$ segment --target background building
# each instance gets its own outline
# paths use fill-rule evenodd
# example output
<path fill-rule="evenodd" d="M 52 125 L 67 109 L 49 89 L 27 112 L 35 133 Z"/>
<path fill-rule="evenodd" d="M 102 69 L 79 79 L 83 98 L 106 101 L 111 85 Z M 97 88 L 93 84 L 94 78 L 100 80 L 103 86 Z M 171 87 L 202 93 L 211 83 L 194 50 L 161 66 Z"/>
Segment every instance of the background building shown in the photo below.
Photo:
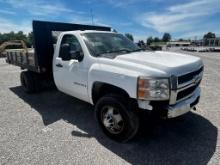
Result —
<path fill-rule="evenodd" d="M 190 46 L 191 44 L 191 42 L 189 41 L 169 41 L 171 42 L 167 42 L 167 46 L 169 47 L 173 47 L 184 46 Z"/>

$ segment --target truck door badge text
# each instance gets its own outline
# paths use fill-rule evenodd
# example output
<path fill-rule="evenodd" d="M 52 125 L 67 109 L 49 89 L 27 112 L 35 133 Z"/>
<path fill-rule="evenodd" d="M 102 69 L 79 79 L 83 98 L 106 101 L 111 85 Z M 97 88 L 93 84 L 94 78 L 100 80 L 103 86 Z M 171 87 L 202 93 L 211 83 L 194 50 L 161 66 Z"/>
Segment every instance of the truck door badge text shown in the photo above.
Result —
<path fill-rule="evenodd" d="M 75 85 L 78 85 L 86 88 L 87 86 L 85 84 L 77 83 L 79 82 L 74 82 Z"/>

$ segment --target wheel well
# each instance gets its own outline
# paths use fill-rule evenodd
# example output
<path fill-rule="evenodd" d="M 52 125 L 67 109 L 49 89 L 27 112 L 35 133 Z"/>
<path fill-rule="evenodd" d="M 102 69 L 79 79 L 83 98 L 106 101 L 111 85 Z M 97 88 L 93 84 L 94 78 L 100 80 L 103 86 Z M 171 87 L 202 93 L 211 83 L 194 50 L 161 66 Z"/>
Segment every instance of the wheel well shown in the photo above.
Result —
<path fill-rule="evenodd" d="M 123 89 L 119 87 L 109 84 L 100 82 L 96 82 L 93 84 L 92 93 L 92 98 L 94 105 L 98 100 L 98 99 L 107 94 L 110 93 L 118 94 L 123 96 L 127 98 L 129 98 L 129 94 Z"/>

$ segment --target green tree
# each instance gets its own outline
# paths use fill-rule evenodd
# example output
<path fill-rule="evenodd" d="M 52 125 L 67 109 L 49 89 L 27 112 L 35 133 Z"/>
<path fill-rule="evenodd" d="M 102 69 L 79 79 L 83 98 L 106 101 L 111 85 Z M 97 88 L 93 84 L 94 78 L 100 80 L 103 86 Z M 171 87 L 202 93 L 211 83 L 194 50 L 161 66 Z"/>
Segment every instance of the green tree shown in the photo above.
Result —
<path fill-rule="evenodd" d="M 163 38 L 162 36 L 162 41 L 167 42 L 171 40 L 171 35 L 168 33 L 164 33 Z"/>
<path fill-rule="evenodd" d="M 126 33 L 125 36 L 132 41 L 134 41 L 133 35 L 129 33 Z"/>
<path fill-rule="evenodd" d="M 209 32 L 207 33 L 203 36 L 203 37 L 205 45 L 209 45 L 210 41 L 207 39 L 215 38 L 216 38 L 216 37 L 215 33 Z"/>
<path fill-rule="evenodd" d="M 148 37 L 146 42 L 148 46 L 154 41 L 152 36 Z"/>
<path fill-rule="evenodd" d="M 145 49 L 145 44 L 143 40 L 139 40 L 137 44 L 140 48 Z"/>
<path fill-rule="evenodd" d="M 209 32 L 203 36 L 204 39 L 215 38 L 216 38 L 216 37 L 215 33 Z"/>
<path fill-rule="evenodd" d="M 33 46 L 33 32 L 30 32 L 27 37 L 27 44 L 29 47 Z"/>
<path fill-rule="evenodd" d="M 26 40 L 27 38 L 25 34 L 21 31 L 20 31 L 16 34 L 15 32 L 15 38 L 19 40 Z"/>
<path fill-rule="evenodd" d="M 157 37 L 155 37 L 154 40 L 154 42 L 160 42 L 160 39 Z"/>
<path fill-rule="evenodd" d="M 23 40 L 28 46 L 28 39 L 26 34 L 25 34 L 21 31 L 17 32 L 19 33 L 15 33 L 15 36 L 16 40 Z"/>

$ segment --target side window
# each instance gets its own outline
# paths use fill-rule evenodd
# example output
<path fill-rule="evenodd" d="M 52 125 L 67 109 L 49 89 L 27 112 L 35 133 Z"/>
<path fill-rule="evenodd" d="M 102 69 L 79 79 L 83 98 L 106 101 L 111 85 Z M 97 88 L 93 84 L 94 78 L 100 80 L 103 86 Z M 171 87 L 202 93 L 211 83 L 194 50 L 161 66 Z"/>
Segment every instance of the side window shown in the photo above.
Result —
<path fill-rule="evenodd" d="M 82 52 L 82 49 L 80 44 L 77 38 L 73 35 L 67 34 L 69 35 L 64 35 L 61 42 L 61 46 L 59 56 L 60 57 L 63 59 L 72 59 L 71 54 L 71 52 Z M 68 47 L 68 50 L 64 49 L 62 49 L 66 47 Z M 64 52 L 62 51 L 65 50 Z M 67 51 L 69 52 L 66 52 Z M 67 57 L 68 56 L 70 57 Z"/>

